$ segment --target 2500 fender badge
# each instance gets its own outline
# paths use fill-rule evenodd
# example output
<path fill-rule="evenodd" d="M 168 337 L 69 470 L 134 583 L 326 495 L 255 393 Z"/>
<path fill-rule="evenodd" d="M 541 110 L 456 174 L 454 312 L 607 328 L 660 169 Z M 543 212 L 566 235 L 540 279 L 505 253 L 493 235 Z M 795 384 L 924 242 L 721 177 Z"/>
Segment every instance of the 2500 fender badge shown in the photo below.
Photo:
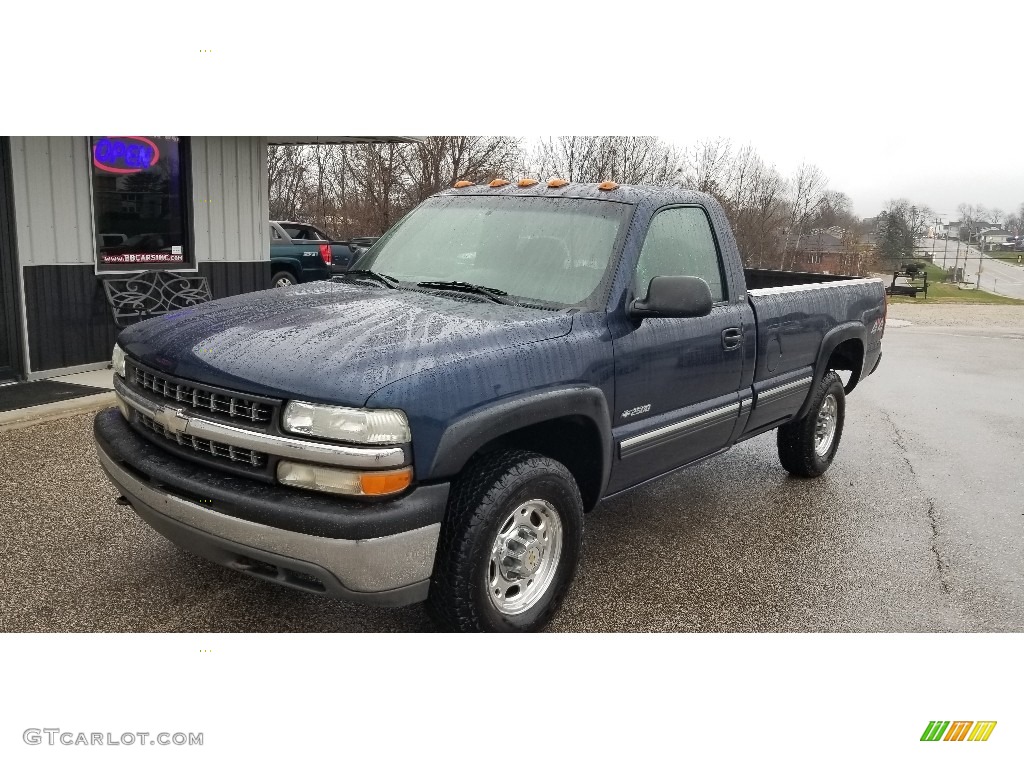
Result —
<path fill-rule="evenodd" d="M 621 413 L 622 418 L 629 418 L 649 412 L 651 408 L 651 404 L 647 404 L 626 410 Z"/>

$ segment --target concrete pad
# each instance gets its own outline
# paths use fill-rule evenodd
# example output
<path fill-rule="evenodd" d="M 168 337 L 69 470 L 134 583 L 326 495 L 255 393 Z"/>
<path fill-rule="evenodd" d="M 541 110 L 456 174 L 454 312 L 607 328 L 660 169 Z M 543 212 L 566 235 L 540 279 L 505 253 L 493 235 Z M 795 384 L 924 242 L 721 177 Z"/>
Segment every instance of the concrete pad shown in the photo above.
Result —
<path fill-rule="evenodd" d="M 96 387 L 113 390 L 113 372 L 111 368 L 97 370 L 55 377 L 49 380 Z"/>
<path fill-rule="evenodd" d="M 0 433 L 31 426 L 88 412 L 97 411 L 117 404 L 112 389 L 109 393 L 97 394 L 9 411 L 0 412 Z"/>

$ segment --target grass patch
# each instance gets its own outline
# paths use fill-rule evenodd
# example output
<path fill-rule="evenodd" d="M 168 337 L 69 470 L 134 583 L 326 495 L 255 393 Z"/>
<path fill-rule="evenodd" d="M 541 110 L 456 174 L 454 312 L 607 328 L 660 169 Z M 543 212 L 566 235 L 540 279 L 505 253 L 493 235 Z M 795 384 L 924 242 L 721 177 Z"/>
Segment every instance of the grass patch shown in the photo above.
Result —
<path fill-rule="evenodd" d="M 902 296 L 888 296 L 889 303 L 900 304 L 973 304 L 1002 305 L 1024 305 L 1024 300 L 1006 297 L 975 289 L 962 289 L 956 284 L 942 282 L 946 276 L 946 272 L 940 266 L 927 262 L 918 262 L 923 264 L 928 280 L 928 293 L 927 300 L 922 293 L 916 297 Z M 891 278 L 886 283 L 887 287 L 891 282 Z"/>
<path fill-rule="evenodd" d="M 927 299 L 922 293 L 915 298 L 903 296 L 891 296 L 888 301 L 892 304 L 954 304 L 1024 305 L 1024 300 L 1017 299 L 1001 296 L 977 289 L 961 289 L 956 285 L 929 281 Z"/>
<path fill-rule="evenodd" d="M 990 257 L 1002 261 L 1014 264 L 1020 263 L 1020 264 L 1024 265 L 1024 252 L 1012 253 L 1000 253 L 999 252 L 986 254 Z"/>
<path fill-rule="evenodd" d="M 896 304 L 969 304 L 1005 305 L 1024 305 L 1024 300 L 1015 299 L 994 294 L 979 289 L 962 289 L 955 284 L 941 282 L 945 279 L 945 271 L 939 266 L 925 262 L 924 266 L 928 277 L 928 295 L 926 299 L 922 293 L 916 297 L 902 296 L 889 296 L 889 302 Z"/>

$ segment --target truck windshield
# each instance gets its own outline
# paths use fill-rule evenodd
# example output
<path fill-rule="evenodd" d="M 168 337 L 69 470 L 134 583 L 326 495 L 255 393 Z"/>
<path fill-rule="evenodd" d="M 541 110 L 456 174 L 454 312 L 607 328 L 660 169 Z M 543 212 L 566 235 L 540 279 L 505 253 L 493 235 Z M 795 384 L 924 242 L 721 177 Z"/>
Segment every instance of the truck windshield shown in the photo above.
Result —
<path fill-rule="evenodd" d="M 482 196 L 444 196 L 429 199 L 411 213 L 377 243 L 356 266 L 385 274 L 407 283 L 462 281 L 504 292 L 517 302 L 561 306 L 593 306 L 600 298 L 600 290 L 632 208 L 626 204 L 600 200 L 486 195 Z"/>

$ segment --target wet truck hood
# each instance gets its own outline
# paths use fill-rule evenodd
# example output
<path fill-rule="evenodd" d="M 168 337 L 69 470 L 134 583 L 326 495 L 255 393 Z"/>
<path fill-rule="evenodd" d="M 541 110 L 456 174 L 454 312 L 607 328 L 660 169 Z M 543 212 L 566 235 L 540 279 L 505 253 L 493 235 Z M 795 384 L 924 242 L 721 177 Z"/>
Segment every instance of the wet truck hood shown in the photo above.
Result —
<path fill-rule="evenodd" d="M 567 313 L 515 307 L 404 290 L 342 283 L 322 282 L 282 289 L 276 289 L 218 300 L 135 324 L 121 333 L 118 342 L 129 356 L 157 370 L 186 379 L 235 390 L 272 397 L 305 399 L 332 404 L 362 405 L 374 391 L 393 381 L 434 367 L 456 364 L 468 357 L 565 335 L 571 330 L 572 318 Z"/>

